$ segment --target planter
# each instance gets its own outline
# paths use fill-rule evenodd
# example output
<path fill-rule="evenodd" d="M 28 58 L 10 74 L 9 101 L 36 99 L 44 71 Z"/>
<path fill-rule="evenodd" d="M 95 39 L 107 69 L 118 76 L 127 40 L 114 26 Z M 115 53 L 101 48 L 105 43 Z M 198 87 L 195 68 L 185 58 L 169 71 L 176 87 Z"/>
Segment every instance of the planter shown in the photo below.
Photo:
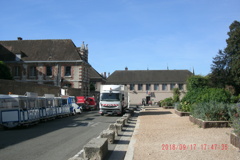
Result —
<path fill-rule="evenodd" d="M 163 106 L 164 109 L 174 109 L 174 106 Z"/>
<path fill-rule="evenodd" d="M 181 117 L 184 116 L 189 116 L 191 114 L 189 112 L 185 112 L 179 111 L 175 109 L 175 114 L 176 114 Z"/>
<path fill-rule="evenodd" d="M 240 149 L 240 137 L 238 137 L 235 133 L 231 133 L 230 138 L 230 143 L 234 146 Z"/>
<path fill-rule="evenodd" d="M 230 122 L 228 121 L 204 121 L 200 119 L 198 119 L 190 115 L 189 118 L 189 119 L 192 123 L 196 124 L 202 128 L 221 128 L 230 127 Z"/>

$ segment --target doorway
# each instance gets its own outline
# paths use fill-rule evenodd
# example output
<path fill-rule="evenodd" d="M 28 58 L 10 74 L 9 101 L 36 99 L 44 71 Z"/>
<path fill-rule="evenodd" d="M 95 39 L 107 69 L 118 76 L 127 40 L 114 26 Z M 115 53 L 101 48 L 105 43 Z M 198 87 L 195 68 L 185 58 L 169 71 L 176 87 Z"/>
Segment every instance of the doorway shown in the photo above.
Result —
<path fill-rule="evenodd" d="M 146 96 L 146 104 L 149 105 L 150 97 L 151 96 Z"/>

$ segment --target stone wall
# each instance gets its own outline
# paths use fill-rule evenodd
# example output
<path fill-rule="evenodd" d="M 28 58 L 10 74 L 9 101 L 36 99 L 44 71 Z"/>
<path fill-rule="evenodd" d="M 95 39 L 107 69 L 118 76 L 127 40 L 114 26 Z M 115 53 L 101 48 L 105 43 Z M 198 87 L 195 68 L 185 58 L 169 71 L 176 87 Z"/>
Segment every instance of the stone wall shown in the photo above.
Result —
<path fill-rule="evenodd" d="M 53 94 L 56 96 L 60 96 L 61 90 L 61 88 L 56 86 L 46 85 L 32 83 L 26 82 L 19 82 L 12 80 L 6 80 L 0 79 L 0 94 L 9 94 L 10 91 L 12 94 L 16 94 L 23 95 L 27 92 L 33 92 L 38 93 L 39 96 L 43 96 L 45 94 Z M 74 96 L 78 96 L 81 95 L 81 90 L 79 89 L 75 89 L 71 88 L 67 90 L 68 95 Z"/>

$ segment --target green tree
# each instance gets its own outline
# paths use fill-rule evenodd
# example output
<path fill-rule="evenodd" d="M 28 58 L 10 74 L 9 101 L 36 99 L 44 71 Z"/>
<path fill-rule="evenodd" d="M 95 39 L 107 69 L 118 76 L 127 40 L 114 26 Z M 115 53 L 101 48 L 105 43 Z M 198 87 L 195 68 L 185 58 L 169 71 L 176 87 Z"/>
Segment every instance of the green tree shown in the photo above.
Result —
<path fill-rule="evenodd" d="M 179 102 L 180 101 L 180 97 L 181 93 L 179 89 L 180 88 L 174 88 L 173 91 L 173 102 Z"/>
<path fill-rule="evenodd" d="M 240 85 L 240 50 L 240 22 L 236 21 L 235 21 L 229 26 L 230 30 L 228 33 L 229 38 L 226 40 L 227 44 L 227 46 L 225 49 L 225 51 L 228 55 L 230 57 L 229 62 L 229 68 L 230 66 L 232 76 L 235 83 L 236 87 L 239 87 Z"/>
<path fill-rule="evenodd" d="M 4 63 L 5 62 L 0 61 L 0 79 L 7 79 L 12 80 L 13 79 L 11 74 L 10 71 L 9 67 Z"/>
<path fill-rule="evenodd" d="M 226 85 L 231 85 L 229 84 L 233 82 L 228 80 L 233 79 L 229 77 L 231 76 L 230 69 L 228 65 L 229 61 L 229 58 L 227 54 L 221 50 L 220 49 L 216 57 L 213 58 L 213 64 L 211 65 L 211 69 L 212 73 L 209 75 L 210 79 L 210 82 L 213 87 L 221 88 L 225 88 Z"/>
<path fill-rule="evenodd" d="M 189 91 L 200 88 L 204 88 L 209 86 L 209 78 L 205 76 L 195 75 L 190 77 L 187 79 L 187 90 Z"/>
<path fill-rule="evenodd" d="M 230 31 L 228 33 L 229 38 L 226 40 L 227 44 L 227 47 L 222 51 L 221 49 L 218 53 L 217 56 L 213 58 L 213 63 L 211 66 L 211 71 L 210 78 L 212 83 L 214 87 L 225 88 L 227 85 L 232 86 L 235 88 L 235 94 L 239 94 L 240 92 L 240 63 L 240 22 L 236 21 L 235 21 L 229 26 Z"/>

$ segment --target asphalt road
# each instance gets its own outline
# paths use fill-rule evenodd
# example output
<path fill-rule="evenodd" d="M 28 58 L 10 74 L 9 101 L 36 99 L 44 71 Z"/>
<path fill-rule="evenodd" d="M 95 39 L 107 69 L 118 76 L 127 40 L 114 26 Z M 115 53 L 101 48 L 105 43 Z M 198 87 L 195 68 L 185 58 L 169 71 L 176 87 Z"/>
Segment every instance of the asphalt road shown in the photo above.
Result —
<path fill-rule="evenodd" d="M 79 115 L 67 117 L 50 121 L 26 128 L 22 128 L 7 130 L 0 130 L 0 159 L 3 160 L 43 160 L 66 160 L 72 157 L 80 151 L 87 142 L 96 137 L 104 130 L 107 129 L 110 123 L 114 123 L 120 116 L 102 116 L 96 111 L 91 111 L 85 112 Z"/>

